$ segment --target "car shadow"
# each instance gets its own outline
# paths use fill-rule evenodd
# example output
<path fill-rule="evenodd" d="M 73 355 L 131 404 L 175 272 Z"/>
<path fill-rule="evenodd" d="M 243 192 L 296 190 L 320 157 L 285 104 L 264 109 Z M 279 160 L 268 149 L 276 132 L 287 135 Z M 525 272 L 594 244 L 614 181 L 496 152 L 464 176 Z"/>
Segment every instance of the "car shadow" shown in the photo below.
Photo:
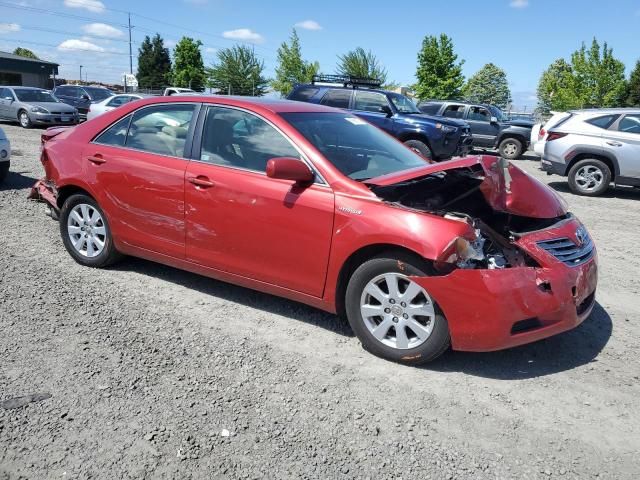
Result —
<path fill-rule="evenodd" d="M 435 361 L 421 367 L 426 370 L 445 372 L 459 372 L 475 376 L 500 380 L 517 380 L 533 378 L 549 375 L 569 370 L 597 361 L 598 354 L 603 350 L 612 334 L 612 319 L 600 304 L 596 303 L 590 316 L 580 325 L 573 330 L 530 344 L 502 351 L 483 353 L 462 352 L 450 351 Z"/>
<path fill-rule="evenodd" d="M 604 193 L 595 198 L 614 198 L 625 199 L 640 200 L 640 189 L 632 187 L 622 186 L 612 186 Z M 548 185 L 558 192 L 576 195 L 570 189 L 566 181 L 553 181 L 548 183 Z"/>
<path fill-rule="evenodd" d="M 224 282 L 157 263 L 133 257 L 127 257 L 111 268 L 115 270 L 128 271 L 134 271 L 200 292 L 205 295 L 251 307 L 263 311 L 275 314 L 322 328 L 346 337 L 353 337 L 354 335 L 348 323 L 340 317 L 294 301 Z"/>
<path fill-rule="evenodd" d="M 29 188 L 33 186 L 37 179 L 28 175 L 26 175 L 22 172 L 18 172 L 9 170 L 6 177 L 2 183 L 0 183 L 0 191 L 16 190 L 20 190 Z"/>

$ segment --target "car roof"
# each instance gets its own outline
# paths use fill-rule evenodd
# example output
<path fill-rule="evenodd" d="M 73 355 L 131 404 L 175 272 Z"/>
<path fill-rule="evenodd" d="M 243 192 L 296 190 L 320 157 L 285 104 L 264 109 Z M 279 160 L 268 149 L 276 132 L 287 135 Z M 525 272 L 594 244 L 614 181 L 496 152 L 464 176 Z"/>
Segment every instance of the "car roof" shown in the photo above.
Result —
<path fill-rule="evenodd" d="M 0 86 L 0 88 L 19 89 L 31 90 L 46 91 L 46 89 L 36 87 L 22 86 Z"/>
<path fill-rule="evenodd" d="M 640 112 L 639 108 L 628 107 L 624 108 L 596 108 L 575 110 L 571 110 L 568 112 L 575 114 L 598 114 L 605 115 L 610 114 L 623 113 Z"/>
<path fill-rule="evenodd" d="M 337 85 L 326 83 L 316 83 L 312 84 L 306 83 L 308 84 L 299 84 L 294 87 L 297 88 L 312 88 L 328 90 L 329 89 L 352 90 L 371 92 L 374 92 L 384 94 L 393 94 L 398 92 L 392 92 L 388 90 L 374 88 L 362 87 L 347 86 L 335 84 Z"/>
<path fill-rule="evenodd" d="M 466 100 L 446 100 L 428 99 L 430 100 L 419 101 L 419 105 L 430 103 L 445 104 L 451 104 L 472 105 L 481 106 L 486 108 L 495 107 L 495 105 L 488 104 L 477 102 L 473 102 Z"/>
<path fill-rule="evenodd" d="M 158 103 L 189 102 L 198 103 L 216 103 L 243 108 L 255 108 L 255 107 L 275 113 L 288 113 L 317 112 L 319 113 L 340 112 L 344 113 L 344 111 L 326 106 L 304 102 L 273 98 L 263 97 L 252 97 L 197 94 L 199 95 L 174 95 L 167 97 L 163 96 L 146 98 L 141 100 L 137 105 L 148 105 Z"/>

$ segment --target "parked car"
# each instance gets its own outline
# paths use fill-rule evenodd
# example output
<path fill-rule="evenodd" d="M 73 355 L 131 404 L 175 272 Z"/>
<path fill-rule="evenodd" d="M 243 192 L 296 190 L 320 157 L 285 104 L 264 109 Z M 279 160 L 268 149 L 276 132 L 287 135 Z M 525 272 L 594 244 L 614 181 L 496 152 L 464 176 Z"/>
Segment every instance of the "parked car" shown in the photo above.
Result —
<path fill-rule="evenodd" d="M 529 120 L 509 120 L 498 107 L 491 105 L 478 104 L 459 101 L 448 101 L 431 100 L 418 103 L 418 109 L 427 114 L 464 120 L 469 123 L 473 139 L 473 147 L 485 149 L 497 149 L 502 157 L 509 159 L 517 159 L 528 148 L 533 121 Z"/>
<path fill-rule="evenodd" d="M 2 128 L 0 128 L 0 183 L 5 179 L 7 175 L 10 168 L 11 148 L 10 142 Z"/>
<path fill-rule="evenodd" d="M 46 177 L 35 184 L 30 197 L 47 202 L 59 221 L 63 245 L 75 261 L 89 267 L 106 267 L 125 254 L 138 256 L 343 314 L 366 349 L 383 357 L 411 365 L 435 359 L 451 345 L 456 350 L 489 351 L 528 343 L 571 329 L 585 319 L 593 308 L 597 279 L 596 250 L 584 226 L 567 209 L 566 203 L 554 191 L 505 160 L 489 156 L 475 156 L 433 164 L 356 115 L 320 105 L 263 98 L 197 96 L 146 99 L 126 104 L 76 128 L 52 128 L 43 133 L 42 161 Z"/>
<path fill-rule="evenodd" d="M 569 112 L 569 115 L 549 130 L 546 139 L 541 166 L 548 174 L 567 176 L 570 189 L 577 194 L 589 196 L 602 195 L 609 187 L 610 183 L 640 187 L 640 109 L 593 109 Z"/>
<path fill-rule="evenodd" d="M 34 125 L 44 125 L 77 124 L 79 119 L 77 110 L 72 107 L 61 102 L 46 90 L 30 87 L 0 87 L 0 119 L 16 121 L 24 128 L 29 128 Z"/>
<path fill-rule="evenodd" d="M 74 107 L 78 110 L 80 117 L 85 118 L 89 109 L 91 104 L 99 102 L 114 95 L 114 92 L 106 88 L 97 86 L 63 85 L 55 87 L 53 91 L 54 96 L 66 103 Z"/>
<path fill-rule="evenodd" d="M 181 95 L 198 94 L 194 90 L 187 88 L 173 87 L 169 87 L 164 90 L 164 91 L 162 95 L 164 96 Z"/>
<path fill-rule="evenodd" d="M 542 157 L 544 153 L 544 148 L 548 131 L 564 119 L 570 115 L 565 112 L 552 112 L 552 116 L 546 122 L 537 124 L 532 128 L 531 141 L 531 145 L 535 153 Z"/>
<path fill-rule="evenodd" d="M 385 131 L 428 159 L 445 160 L 455 156 L 465 156 L 470 149 L 471 137 L 468 124 L 462 121 L 438 118 L 422 114 L 409 98 L 400 94 L 379 89 L 380 82 L 370 79 L 361 79 L 336 75 L 321 75 L 314 77 L 313 84 L 297 84 L 287 98 L 293 100 L 319 104 L 348 110 Z"/>
<path fill-rule="evenodd" d="M 101 101 L 90 105 L 87 115 L 87 121 L 104 113 L 129 102 L 148 97 L 149 95 L 131 93 L 126 94 L 120 94 L 108 97 Z"/>

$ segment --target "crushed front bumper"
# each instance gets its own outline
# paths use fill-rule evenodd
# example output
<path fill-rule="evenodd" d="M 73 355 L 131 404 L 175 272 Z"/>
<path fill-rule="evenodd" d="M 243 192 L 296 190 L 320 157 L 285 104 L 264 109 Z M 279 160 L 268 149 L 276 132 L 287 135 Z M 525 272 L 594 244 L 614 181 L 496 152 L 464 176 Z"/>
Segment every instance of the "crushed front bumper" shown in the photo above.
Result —
<path fill-rule="evenodd" d="M 447 275 L 427 277 L 412 277 L 413 281 L 425 288 L 442 310 L 448 321 L 453 349 L 468 351 L 490 351 L 504 349 L 533 342 L 574 328 L 587 318 L 594 307 L 597 282 L 597 253 L 594 248 L 589 260 L 577 266 L 570 266 L 537 249 L 536 242 L 555 237 L 574 238 L 579 222 L 574 219 L 566 222 L 552 233 L 546 230 L 531 234 L 528 239 L 521 239 L 518 243 L 540 263 L 542 267 L 521 267 L 489 270 L 481 269 L 458 269 Z"/>

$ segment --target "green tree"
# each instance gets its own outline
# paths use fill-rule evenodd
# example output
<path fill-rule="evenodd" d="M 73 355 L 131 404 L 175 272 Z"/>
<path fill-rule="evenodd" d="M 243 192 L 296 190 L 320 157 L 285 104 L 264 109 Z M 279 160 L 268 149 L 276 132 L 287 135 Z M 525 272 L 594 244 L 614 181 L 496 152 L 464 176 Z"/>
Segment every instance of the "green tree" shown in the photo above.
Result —
<path fill-rule="evenodd" d="M 492 104 L 505 109 L 511 101 L 511 95 L 506 74 L 503 70 L 492 63 L 489 63 L 485 65 L 469 79 L 463 90 L 465 97 L 474 102 Z"/>
<path fill-rule="evenodd" d="M 157 88 L 167 86 L 170 80 L 171 74 L 171 62 L 168 48 L 164 48 L 164 43 L 162 38 L 158 33 L 152 38 L 146 35 L 139 49 L 138 58 L 138 68 L 137 77 L 139 86 L 143 88 Z"/>
<path fill-rule="evenodd" d="M 365 51 L 363 48 L 359 47 L 354 50 L 350 51 L 343 55 L 338 56 L 339 62 L 337 66 L 337 73 L 341 75 L 347 75 L 355 77 L 372 78 L 380 80 L 383 85 L 387 85 L 387 74 L 386 70 L 380 63 L 376 56 L 370 51 Z"/>
<path fill-rule="evenodd" d="M 628 84 L 626 99 L 627 106 L 640 107 L 640 59 L 636 64 L 634 69 L 631 74 Z"/>
<path fill-rule="evenodd" d="M 579 107 L 580 101 L 573 91 L 573 71 L 571 65 L 561 58 L 553 62 L 548 69 L 543 72 L 539 81 L 537 90 L 538 104 L 537 110 L 541 113 L 546 115 L 551 111 L 563 111 Z"/>
<path fill-rule="evenodd" d="M 16 55 L 27 58 L 35 59 L 39 59 L 40 58 L 34 54 L 31 50 L 25 48 L 19 47 L 13 51 L 14 56 L 15 55 Z"/>
<path fill-rule="evenodd" d="M 263 76 L 264 62 L 259 60 L 252 48 L 242 45 L 236 45 L 230 48 L 223 49 L 217 52 L 217 62 L 207 70 L 208 78 L 208 85 L 223 94 L 228 94 L 250 96 L 263 96 L 266 92 L 269 81 Z"/>
<path fill-rule="evenodd" d="M 425 36 L 422 43 L 422 47 L 418 54 L 418 65 L 416 73 L 417 81 L 413 88 L 418 99 L 453 99 L 461 97 L 464 78 L 462 71 L 463 60 L 457 62 L 458 56 L 454 52 L 452 39 L 445 34 L 441 34 L 439 39 L 435 36 Z"/>
<path fill-rule="evenodd" d="M 203 43 L 199 40 L 195 40 L 189 37 L 183 37 L 178 43 L 174 50 L 174 62 L 171 77 L 173 86 L 186 88 L 190 88 L 196 90 L 202 90 L 205 85 L 206 76 L 205 69 L 200 48 Z"/>
<path fill-rule="evenodd" d="M 317 74 L 319 67 L 318 62 L 307 62 L 302 58 L 300 42 L 297 32 L 293 29 L 290 39 L 290 43 L 283 42 L 278 50 L 278 64 L 275 70 L 276 76 L 271 82 L 272 88 L 283 96 L 285 96 L 292 90 L 293 86 L 299 83 L 309 83 L 312 79 L 313 75 Z"/>

